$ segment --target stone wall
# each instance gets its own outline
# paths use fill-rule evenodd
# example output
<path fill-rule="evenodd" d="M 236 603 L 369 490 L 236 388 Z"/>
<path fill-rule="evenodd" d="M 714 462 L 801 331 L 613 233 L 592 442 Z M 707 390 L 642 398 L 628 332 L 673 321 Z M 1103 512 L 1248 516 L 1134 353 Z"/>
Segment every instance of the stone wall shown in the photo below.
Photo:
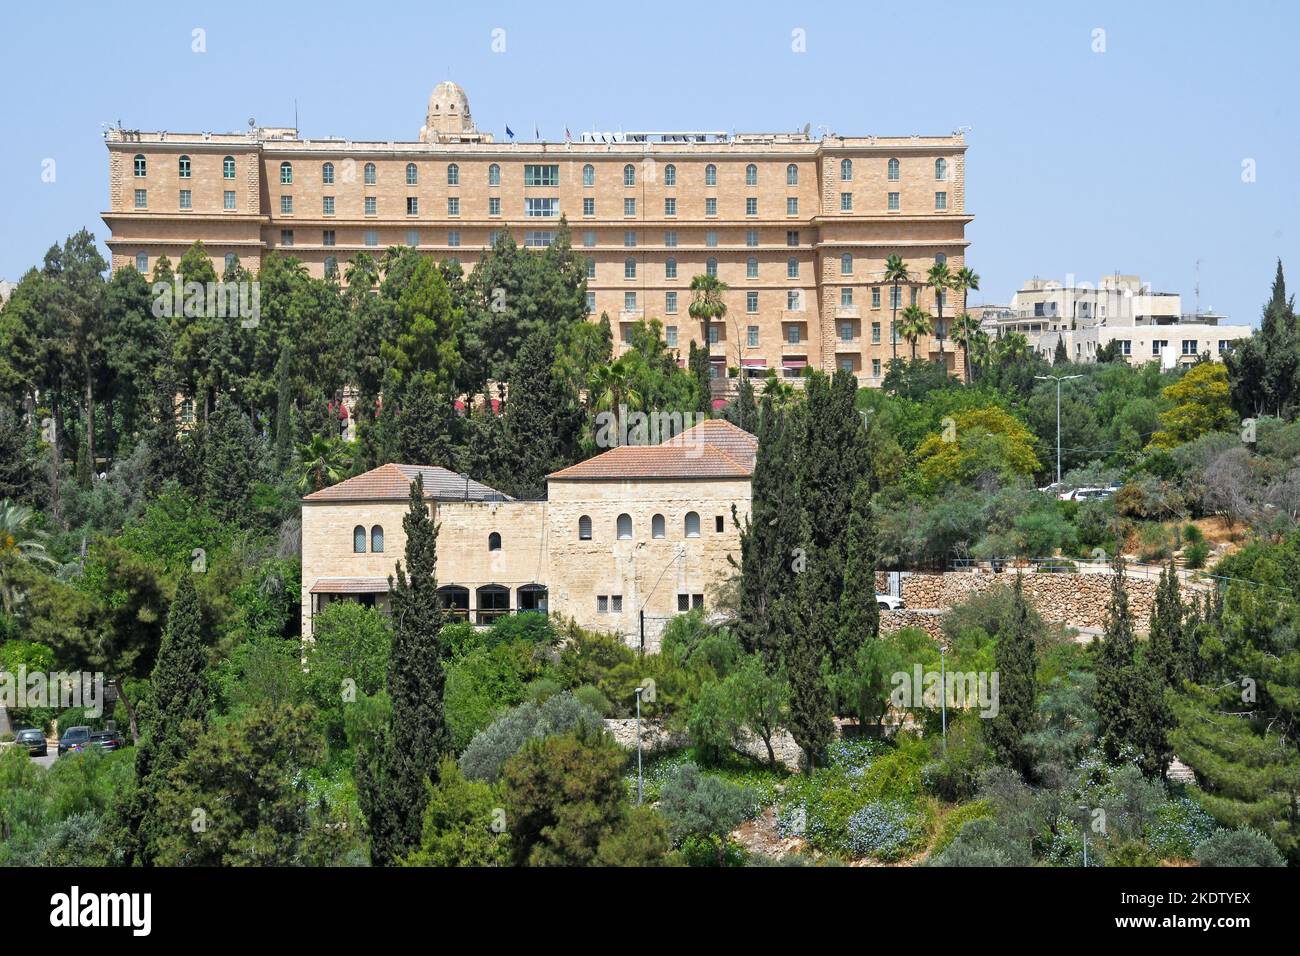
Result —
<path fill-rule="evenodd" d="M 1107 569 L 1093 572 L 1065 573 L 1024 573 L 1023 590 L 1029 602 L 1047 622 L 1090 628 L 1103 628 L 1110 594 L 1111 574 Z M 921 573 L 905 574 L 902 580 L 902 597 L 910 612 L 921 609 L 947 610 L 976 594 L 1014 585 L 1014 573 L 977 570 L 967 572 Z M 1157 578 L 1130 574 L 1125 578 L 1130 610 L 1137 627 L 1143 630 L 1149 616 L 1158 582 Z M 877 588 L 883 591 L 887 584 L 884 574 L 877 574 Z M 887 615 L 882 611 L 882 629 Z"/>
<path fill-rule="evenodd" d="M 918 627 L 937 639 L 942 635 L 943 610 L 919 610 L 907 609 L 896 611 L 880 611 L 880 634 L 888 634 L 909 627 Z"/>
<path fill-rule="evenodd" d="M 643 720 L 641 724 L 641 739 L 643 755 L 659 751 L 679 749 L 689 746 L 689 739 L 685 731 L 668 731 L 657 721 Z M 772 745 L 777 760 L 796 771 L 800 769 L 801 752 L 791 736 L 784 731 L 773 737 Z M 636 718 L 620 719 L 605 719 L 604 726 L 620 745 L 628 749 L 636 749 Z M 766 746 L 760 738 L 746 732 L 739 749 L 756 759 L 766 762 L 767 758 Z"/>

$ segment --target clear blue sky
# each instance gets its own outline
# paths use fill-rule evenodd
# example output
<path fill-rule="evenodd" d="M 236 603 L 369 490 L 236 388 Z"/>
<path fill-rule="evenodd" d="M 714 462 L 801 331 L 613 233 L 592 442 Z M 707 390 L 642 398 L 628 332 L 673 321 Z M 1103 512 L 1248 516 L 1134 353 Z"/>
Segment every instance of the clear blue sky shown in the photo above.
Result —
<path fill-rule="evenodd" d="M 17 279 L 50 245 L 85 224 L 102 239 L 108 186 L 101 123 L 151 129 L 232 131 L 254 116 L 262 125 L 292 125 L 296 98 L 303 136 L 414 139 L 433 85 L 449 77 L 466 88 L 479 128 L 531 137 L 535 122 L 550 140 L 586 129 L 792 130 L 808 122 L 848 134 L 944 133 L 968 125 L 969 262 L 984 278 L 974 301 L 1003 302 L 1029 276 L 1095 278 L 1114 270 L 1139 274 L 1161 291 L 1181 291 L 1189 311 L 1198 257 L 1203 304 L 1255 325 L 1279 255 L 1300 290 L 1296 158 L 1300 154 L 1293 44 L 1300 22 L 1295 2 L 987 3 L 682 3 L 674 2 L 478 4 L 402 1 L 294 4 L 232 0 L 217 4 L 80 2 L 7 4 L 0 25 L 0 278 Z M 205 29 L 207 53 L 192 53 L 192 30 Z M 791 32 L 806 30 L 807 52 L 792 53 Z M 1242 183 L 1242 160 L 1255 160 L 1257 182 Z M 1105 29 L 1106 53 L 1092 52 L 1095 28 Z M 505 30 L 505 53 L 491 50 L 493 29 Z M 42 182 L 42 162 L 56 161 L 56 182 Z"/>

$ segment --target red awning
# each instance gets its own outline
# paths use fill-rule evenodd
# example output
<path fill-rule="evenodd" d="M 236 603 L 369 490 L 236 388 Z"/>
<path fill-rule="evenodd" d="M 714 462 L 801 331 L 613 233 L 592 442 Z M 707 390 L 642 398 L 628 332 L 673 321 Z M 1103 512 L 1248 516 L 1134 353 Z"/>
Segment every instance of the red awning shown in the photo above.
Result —
<path fill-rule="evenodd" d="M 783 357 L 782 364 L 784 368 L 805 368 L 808 364 L 807 359 L 784 359 Z"/>
<path fill-rule="evenodd" d="M 741 367 L 765 368 L 767 364 L 765 358 L 741 358 Z"/>
<path fill-rule="evenodd" d="M 722 399 L 712 399 L 712 406 L 715 411 L 722 408 L 727 404 L 726 400 Z"/>

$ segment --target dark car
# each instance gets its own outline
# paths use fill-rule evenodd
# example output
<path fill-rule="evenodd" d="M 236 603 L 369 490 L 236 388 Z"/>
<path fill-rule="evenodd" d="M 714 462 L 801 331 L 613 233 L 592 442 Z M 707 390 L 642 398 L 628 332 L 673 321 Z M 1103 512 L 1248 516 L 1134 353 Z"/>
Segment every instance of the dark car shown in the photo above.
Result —
<path fill-rule="evenodd" d="M 125 746 L 125 739 L 116 731 L 95 731 L 90 734 L 88 745 L 104 752 L 113 752 Z"/>
<path fill-rule="evenodd" d="M 16 744 L 27 748 L 31 756 L 47 756 L 47 743 L 43 731 L 35 728 L 26 728 L 18 731 L 15 738 Z"/>
<path fill-rule="evenodd" d="M 91 732 L 89 726 L 75 726 L 67 729 L 59 739 L 58 748 L 58 753 L 61 757 L 68 750 L 75 748 L 79 749 L 88 743 Z"/>

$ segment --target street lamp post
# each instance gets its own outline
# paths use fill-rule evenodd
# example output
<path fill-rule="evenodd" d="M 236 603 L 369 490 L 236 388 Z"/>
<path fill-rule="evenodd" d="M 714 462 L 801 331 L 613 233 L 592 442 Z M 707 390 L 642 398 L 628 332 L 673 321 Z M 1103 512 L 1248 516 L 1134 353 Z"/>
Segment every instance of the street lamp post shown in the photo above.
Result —
<path fill-rule="evenodd" d="M 1080 374 L 1066 376 L 1044 375 L 1034 376 L 1038 380 L 1051 380 L 1056 382 L 1056 407 L 1057 429 L 1056 452 L 1056 482 L 1059 486 L 1061 482 L 1061 433 L 1060 414 L 1061 386 L 1064 381 L 1081 378 Z"/>
<path fill-rule="evenodd" d="M 637 800 L 639 806 L 642 802 L 643 796 L 642 757 L 641 724 L 641 699 L 644 688 L 639 686 L 635 689 L 636 703 L 636 728 L 637 750 Z"/>
<path fill-rule="evenodd" d="M 941 711 L 943 752 L 946 756 L 947 751 L 946 746 L 946 699 L 947 693 L 946 676 L 945 653 L 944 646 L 940 642 L 941 666 Z"/>

